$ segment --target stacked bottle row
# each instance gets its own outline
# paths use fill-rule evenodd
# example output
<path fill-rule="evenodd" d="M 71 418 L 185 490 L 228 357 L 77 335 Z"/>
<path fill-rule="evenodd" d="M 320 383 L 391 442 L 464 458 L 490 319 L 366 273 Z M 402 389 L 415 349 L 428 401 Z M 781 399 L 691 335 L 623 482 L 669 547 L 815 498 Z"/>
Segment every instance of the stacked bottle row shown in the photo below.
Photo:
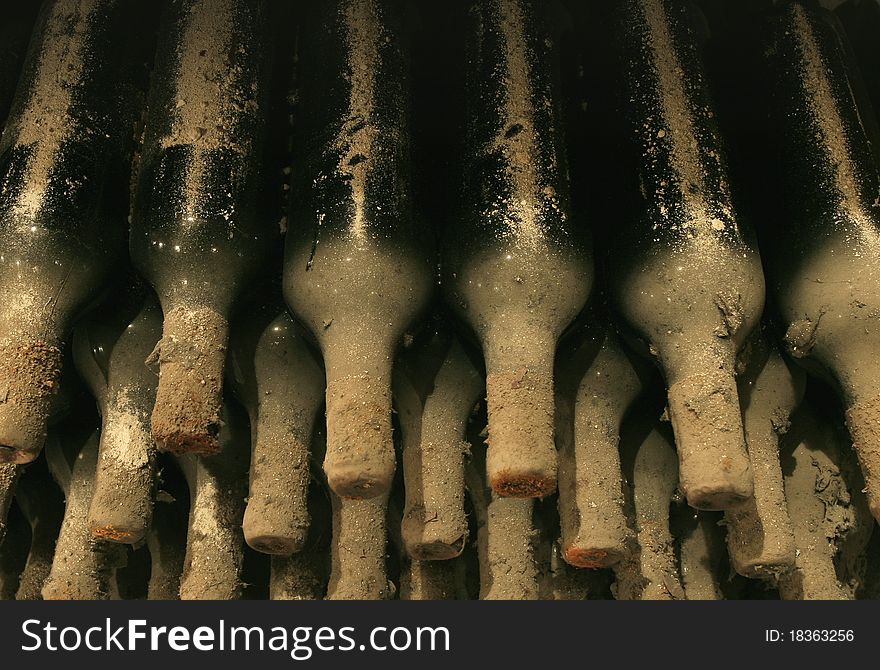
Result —
<path fill-rule="evenodd" d="M 272 596 L 349 598 L 470 596 L 516 598 L 608 592 L 596 570 L 614 569 L 616 598 L 735 596 L 719 565 L 773 584 L 783 597 L 852 597 L 869 593 L 873 561 L 859 561 L 880 511 L 877 391 L 870 364 L 880 286 L 873 270 L 880 219 L 876 122 L 844 31 L 833 16 L 801 1 L 737 11 L 708 5 L 705 15 L 677 0 L 630 0 L 594 10 L 521 0 L 478 0 L 451 6 L 445 21 L 462 25 L 420 46 L 433 10 L 420 15 L 395 0 L 335 0 L 302 11 L 259 0 L 170 0 L 157 20 L 142 7 L 112 0 L 50 0 L 40 10 L 19 77 L 0 141 L 0 364 L 0 508 L 15 506 L 31 524 L 31 544 L 11 532 L 3 545 L 10 585 L 47 598 L 92 598 L 143 592 L 156 597 L 229 598 L 242 596 L 244 545 L 272 557 Z M 744 81 L 718 74 L 706 28 L 726 21 L 725 11 L 762 27 L 737 57 L 768 74 L 751 88 L 766 94 L 759 142 L 712 102 L 718 80 L 747 91 Z M 802 366 L 838 391 L 849 433 L 805 403 Z M 149 588 L 123 586 L 124 561 L 146 542 L 152 566 Z M 419 75 L 433 58 L 463 69 L 435 82 Z M 429 159 L 445 140 L 430 120 L 447 114 L 462 121 L 446 125 L 446 163 Z M 291 174 L 285 214 L 270 184 L 282 168 Z M 774 186 L 769 206 L 750 167 L 761 149 L 767 165 L 752 170 Z M 8 28 L 12 47 L 34 19 L 24 11 Z M 99 430 L 82 410 L 83 393 L 95 398 Z M 609 34 L 582 46 L 583 21 Z M 735 21 L 711 46 L 739 38 Z M 723 134 L 743 140 L 729 161 Z M 277 39 L 278 26 L 296 30 L 295 44 Z M 601 138 L 587 129 L 597 120 L 608 130 Z M 600 46 L 614 61 L 589 58 Z M 397 568 L 385 560 L 389 536 Z M 17 68 L 14 47 L 3 73 Z M 851 442 L 861 469 L 845 456 Z"/>

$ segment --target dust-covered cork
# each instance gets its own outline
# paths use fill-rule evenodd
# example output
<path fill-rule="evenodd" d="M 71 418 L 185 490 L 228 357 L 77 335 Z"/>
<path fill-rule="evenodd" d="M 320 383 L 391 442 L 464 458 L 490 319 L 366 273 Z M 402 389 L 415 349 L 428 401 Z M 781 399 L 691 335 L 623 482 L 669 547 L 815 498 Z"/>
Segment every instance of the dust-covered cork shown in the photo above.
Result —
<path fill-rule="evenodd" d="M 0 342 L 0 463 L 28 463 L 38 455 L 46 439 L 48 418 L 53 397 L 58 392 L 62 362 L 62 353 L 58 342 L 26 339 L 22 336 L 13 335 Z"/>
<path fill-rule="evenodd" d="M 212 455 L 220 449 L 219 435 L 221 426 L 222 386 L 228 339 L 228 323 L 226 318 L 210 308 L 189 308 L 178 305 L 165 315 L 162 336 L 153 355 L 159 366 L 159 380 L 155 403 L 151 419 L 152 434 L 159 450 L 176 454 Z"/>

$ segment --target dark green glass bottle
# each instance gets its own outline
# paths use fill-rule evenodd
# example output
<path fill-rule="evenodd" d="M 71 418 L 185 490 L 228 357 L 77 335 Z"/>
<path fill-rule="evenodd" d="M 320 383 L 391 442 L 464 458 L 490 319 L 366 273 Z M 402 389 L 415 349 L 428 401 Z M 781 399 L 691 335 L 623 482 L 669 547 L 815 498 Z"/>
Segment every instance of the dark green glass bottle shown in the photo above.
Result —
<path fill-rule="evenodd" d="M 82 1 L 58 0 L 44 4 L 0 144 L 0 382 L 5 400 L 0 406 L 0 460 L 23 463 L 32 460 L 43 446 L 50 403 L 59 385 L 62 346 L 73 317 L 93 298 L 115 263 L 124 255 L 133 126 L 140 98 L 136 80 L 139 70 L 132 61 L 140 41 L 134 3 L 99 0 Z"/>
<path fill-rule="evenodd" d="M 227 371 L 232 388 L 247 411 L 250 419 L 252 452 L 248 499 L 243 522 L 244 538 L 252 548 L 265 553 L 288 556 L 302 549 L 307 541 L 310 522 L 307 499 L 310 476 L 310 445 L 315 425 L 323 405 L 325 381 L 319 355 L 299 325 L 294 322 L 280 297 L 277 288 L 264 291 L 265 303 L 255 302 L 254 307 L 243 312 L 231 339 L 230 362 Z"/>
<path fill-rule="evenodd" d="M 473 329 L 481 343 L 486 364 L 486 386 L 489 415 L 487 469 L 490 486 L 501 496 L 542 497 L 555 491 L 557 470 L 554 430 L 553 362 L 558 338 L 585 305 L 591 289 L 593 266 L 589 236 L 571 210 L 555 37 L 547 24 L 544 4 L 527 0 L 481 0 L 470 5 L 468 63 L 465 75 L 465 123 L 459 212 L 443 242 L 443 280 L 445 297 L 453 309 Z"/>
<path fill-rule="evenodd" d="M 752 496 L 753 485 L 744 436 L 735 373 L 736 355 L 759 320 L 764 306 L 764 280 L 756 242 L 736 214 L 724 152 L 687 5 L 679 0 L 626 0 L 617 6 L 621 67 L 620 113 L 625 120 L 625 158 L 634 163 L 633 182 L 637 182 L 629 201 L 620 202 L 621 219 L 608 237 L 608 263 L 611 303 L 627 324 L 645 340 L 664 374 L 668 389 L 668 405 L 679 456 L 681 486 L 692 507 L 722 510 Z"/>
<path fill-rule="evenodd" d="M 867 98 L 858 97 L 860 75 L 844 46 L 845 37 L 825 12 L 793 1 L 781 4 L 772 20 L 772 34 L 766 52 L 774 136 L 777 142 L 776 172 L 781 176 L 781 213 L 778 221 L 768 221 L 768 273 L 786 332 L 785 343 L 790 354 L 828 374 L 838 386 L 847 411 L 846 418 L 862 468 L 873 515 L 880 519 L 880 380 L 872 363 L 880 346 L 880 168 L 876 121 Z"/>
<path fill-rule="evenodd" d="M 284 291 L 287 304 L 317 338 L 323 354 L 327 378 L 327 447 L 324 467 L 330 487 L 343 497 L 366 498 L 388 494 L 395 468 L 391 415 L 391 380 L 394 354 L 405 332 L 427 305 L 432 289 L 434 272 L 430 258 L 431 235 L 414 209 L 411 186 L 408 57 L 401 24 L 405 15 L 403 3 L 396 0 L 338 0 L 314 5 L 303 22 L 299 71 L 301 83 L 295 146 L 302 158 L 294 165 L 291 222 L 285 243 Z"/>
<path fill-rule="evenodd" d="M 279 237 L 278 227 L 261 208 L 260 181 L 269 70 L 268 5 L 258 0 L 174 0 L 163 18 L 148 110 L 144 144 L 137 177 L 137 191 L 130 242 L 132 262 L 155 289 L 164 313 L 163 335 L 158 349 L 160 378 L 152 421 L 153 436 L 162 452 L 210 454 L 217 451 L 230 313 L 237 299 L 261 270 Z"/>
<path fill-rule="evenodd" d="M 144 539 L 151 524 L 157 453 L 150 431 L 150 416 L 155 400 L 157 380 L 155 373 L 145 364 L 161 335 L 162 321 L 161 310 L 153 292 L 133 275 L 98 308 L 81 321 L 74 332 L 73 354 L 76 367 L 96 398 L 102 421 L 94 495 L 89 510 L 88 525 L 95 538 L 128 544 L 138 544 Z"/>

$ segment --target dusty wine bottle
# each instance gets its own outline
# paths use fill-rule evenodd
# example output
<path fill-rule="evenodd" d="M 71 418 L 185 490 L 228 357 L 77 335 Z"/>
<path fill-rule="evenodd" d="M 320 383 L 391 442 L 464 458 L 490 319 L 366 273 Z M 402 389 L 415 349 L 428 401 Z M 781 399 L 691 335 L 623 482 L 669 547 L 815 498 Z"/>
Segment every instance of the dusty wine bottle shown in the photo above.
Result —
<path fill-rule="evenodd" d="M 747 577 L 768 577 L 782 572 L 793 566 L 795 555 L 794 537 L 785 502 L 783 479 L 779 456 L 779 439 L 788 429 L 790 416 L 804 395 L 805 379 L 803 373 L 785 361 L 759 328 L 755 330 L 745 353 L 747 361 L 738 381 L 745 433 L 754 481 L 754 497 L 726 510 L 727 544 L 731 563 L 736 572 Z"/>
<path fill-rule="evenodd" d="M 59 536 L 65 510 L 64 497 L 52 478 L 43 458 L 28 467 L 16 490 L 16 500 L 31 528 L 31 540 L 26 564 L 19 578 L 19 583 L 15 598 L 19 600 L 42 600 L 41 590 L 50 573 L 55 551 L 56 541 Z"/>
<path fill-rule="evenodd" d="M 306 540 L 310 522 L 307 503 L 309 478 L 309 447 L 317 416 L 323 402 L 324 374 L 316 354 L 300 328 L 292 319 L 280 299 L 248 311 L 232 338 L 228 371 L 233 389 L 250 415 L 252 453 L 249 492 L 243 525 L 245 539 L 252 548 L 268 554 L 290 555 L 300 550 Z"/>
<path fill-rule="evenodd" d="M 465 469 L 467 488 L 472 502 L 477 530 L 477 549 L 480 579 L 479 598 L 483 600 L 536 600 L 539 596 L 538 571 L 534 553 L 533 500 L 501 497 L 489 488 L 485 479 L 474 462 L 467 462 Z"/>
<path fill-rule="evenodd" d="M 406 498 L 400 533 L 408 556 L 417 561 L 451 559 L 461 554 L 467 541 L 468 524 L 464 506 L 465 491 L 464 470 L 465 456 L 471 451 L 466 436 L 468 421 L 485 388 L 484 381 L 456 336 L 436 320 L 432 325 L 430 340 L 397 363 L 394 374 L 394 395 L 401 435 L 404 486 Z"/>
<path fill-rule="evenodd" d="M 187 541 L 187 517 L 184 497 L 176 498 L 170 494 L 159 492 L 153 512 L 152 522 L 146 536 L 146 541 L 150 556 L 150 573 L 147 596 L 148 600 L 177 600 L 180 596 L 180 582 L 183 571 Z"/>
<path fill-rule="evenodd" d="M 391 599 L 395 592 L 394 585 L 388 580 L 386 562 L 387 524 L 386 519 L 388 500 L 386 496 L 376 497 L 369 499 L 347 499 L 331 493 L 333 516 L 333 536 L 331 550 L 331 569 L 326 600 L 382 600 Z"/>
<path fill-rule="evenodd" d="M 586 303 L 592 283 L 592 259 L 589 238 L 570 211 L 566 156 L 561 120 L 555 43 L 542 14 L 541 4 L 527 0 L 480 0 L 471 9 L 469 66 L 466 77 L 465 153 L 462 163 L 461 211 L 443 245 L 443 279 L 447 301 L 474 330 L 481 343 L 486 364 L 489 421 L 487 469 L 491 486 L 500 496 L 543 497 L 555 491 L 557 470 L 554 430 L 553 362 L 558 338 Z"/>
<path fill-rule="evenodd" d="M 720 582 L 727 577 L 728 565 L 725 557 L 723 532 L 719 526 L 720 513 L 695 510 L 688 508 L 682 511 L 688 518 L 688 527 L 676 538 L 677 542 L 676 553 L 679 559 L 679 569 L 683 591 L 686 600 L 724 600 Z"/>
<path fill-rule="evenodd" d="M 152 292 L 133 276 L 122 288 L 115 292 L 102 307 L 83 319 L 76 327 L 73 338 L 74 363 L 96 398 L 102 420 L 94 496 L 90 506 L 88 524 L 95 538 L 136 545 L 144 538 L 151 523 L 156 463 L 156 448 L 150 432 L 150 415 L 155 401 L 156 375 L 144 364 L 162 334 L 162 312 Z"/>
<path fill-rule="evenodd" d="M 403 6 L 398 0 L 336 0 L 323 4 L 306 18 L 300 62 L 301 96 L 300 123 L 295 135 L 304 155 L 299 169 L 294 165 L 292 222 L 286 240 L 284 287 L 286 301 L 319 340 L 326 368 L 327 446 L 324 467 L 330 487 L 342 497 L 366 498 L 388 494 L 395 467 L 391 417 L 391 377 L 395 351 L 407 328 L 428 305 L 433 276 L 426 235 L 413 210 L 410 181 L 407 55 L 400 28 Z"/>
<path fill-rule="evenodd" d="M 642 381 L 630 361 L 607 317 L 597 314 L 597 321 L 588 323 L 573 338 L 572 343 L 561 346 L 557 359 L 557 443 L 559 447 L 559 493 L 558 502 L 562 553 L 567 562 L 579 568 L 607 568 L 622 559 L 627 550 L 629 531 L 624 506 L 623 484 L 619 453 L 620 428 L 624 415 L 643 389 Z"/>
<path fill-rule="evenodd" d="M 638 443 L 633 443 L 623 447 L 624 469 L 631 472 L 632 506 L 632 523 L 635 533 L 628 555 L 613 567 L 616 577 L 615 596 L 617 600 L 677 600 L 685 598 L 674 553 L 674 543 L 670 528 L 670 504 L 678 483 L 678 477 L 675 453 L 665 427 L 659 424 Z"/>
<path fill-rule="evenodd" d="M 122 546 L 94 539 L 87 526 L 88 511 L 94 492 L 94 477 L 97 464 L 99 435 L 97 430 L 83 442 L 72 435 L 62 434 L 60 430 L 48 445 L 46 456 L 53 476 L 64 492 L 66 501 L 63 520 L 57 542 L 50 572 L 42 588 L 42 597 L 46 600 L 110 600 L 113 587 L 113 576 L 116 569 L 126 563 Z"/>
<path fill-rule="evenodd" d="M 180 600 L 237 600 L 242 595 L 241 569 L 244 552 L 244 541 L 241 528 L 244 513 L 250 445 L 246 421 L 242 411 L 231 403 L 226 403 L 222 412 L 222 427 L 219 435 L 221 452 L 210 458 L 203 458 L 190 453 L 180 457 L 179 462 L 188 483 L 190 495 L 190 506 L 184 567 L 180 582 Z"/>
<path fill-rule="evenodd" d="M 768 268 L 775 296 L 787 331 L 784 339 L 790 354 L 806 363 L 813 362 L 835 380 L 847 409 L 846 419 L 864 475 L 873 516 L 880 519 L 880 379 L 871 362 L 880 343 L 880 203 L 877 199 L 880 177 L 877 147 L 880 139 L 869 103 L 852 95 L 859 75 L 839 44 L 844 38 L 819 12 L 797 3 L 785 3 L 774 18 L 768 57 L 772 98 L 771 107 L 782 179 L 783 225 L 778 225 Z"/>
<path fill-rule="evenodd" d="M 0 318 L 0 385 L 5 391 L 0 410 L 0 461 L 23 463 L 32 461 L 43 445 L 51 398 L 57 391 L 62 363 L 61 348 L 72 318 L 93 298 L 114 263 L 124 254 L 132 126 L 139 97 L 134 75 L 139 70 L 129 61 L 139 40 L 134 22 L 136 2 L 54 0 L 44 4 L 0 145 Z"/>
<path fill-rule="evenodd" d="M 793 528 L 796 551 L 795 565 L 779 577 L 780 598 L 787 600 L 852 600 L 854 596 L 852 585 L 841 582 L 835 565 L 842 541 L 858 524 L 853 496 L 858 494 L 844 476 L 840 464 L 842 451 L 849 447 L 842 443 L 834 427 L 819 419 L 808 404 L 801 407 L 793 419 L 792 435 L 783 449 L 783 464 L 785 475 L 785 497 Z"/>
<path fill-rule="evenodd" d="M 627 323 L 646 340 L 667 381 L 669 409 L 679 456 L 681 485 L 690 505 L 705 509 L 724 509 L 752 496 L 752 482 L 735 379 L 735 363 L 738 351 L 761 316 L 764 300 L 764 281 L 758 251 L 750 233 L 736 220 L 722 144 L 685 4 L 674 0 L 627 0 L 619 5 L 626 85 L 624 107 L 628 147 L 637 166 L 638 188 L 633 194 L 637 206 L 609 239 L 612 301 Z"/>
<path fill-rule="evenodd" d="M 151 430 L 161 452 L 211 454 L 219 448 L 220 412 L 230 313 L 241 294 L 261 269 L 278 237 L 278 227 L 261 211 L 259 193 L 268 69 L 267 7 L 258 0 L 184 0 L 172 3 L 162 23 L 138 175 L 130 241 L 131 258 L 136 267 L 156 290 L 164 313 L 163 336 L 158 346 L 159 380 Z"/>

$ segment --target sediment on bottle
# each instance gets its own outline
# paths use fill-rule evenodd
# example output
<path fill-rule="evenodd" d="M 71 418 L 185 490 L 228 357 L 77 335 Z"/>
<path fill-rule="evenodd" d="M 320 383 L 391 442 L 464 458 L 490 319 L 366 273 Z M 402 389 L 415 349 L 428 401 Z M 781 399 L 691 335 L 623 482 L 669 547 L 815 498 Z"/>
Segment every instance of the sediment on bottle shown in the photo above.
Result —
<path fill-rule="evenodd" d="M 260 403 L 256 429 L 253 433 L 254 446 L 252 459 L 248 501 L 244 516 L 243 529 L 246 542 L 255 550 L 270 554 L 289 556 L 302 548 L 306 540 L 310 524 L 307 502 L 308 484 L 310 479 L 309 464 L 309 442 L 317 407 L 313 407 L 311 414 L 292 411 L 283 400 L 264 397 Z M 321 402 L 318 394 L 316 405 Z"/>
<path fill-rule="evenodd" d="M 699 509 L 714 510 L 725 509 L 740 503 L 753 495 L 753 488 L 750 466 L 745 445 L 739 399 L 732 364 L 719 360 L 715 365 L 705 365 L 704 371 L 691 373 L 681 378 L 674 377 L 668 389 L 668 411 L 675 435 L 678 452 L 681 485 L 690 505 Z"/>
<path fill-rule="evenodd" d="M 335 376 L 329 365 L 326 391 L 327 441 L 324 469 L 330 487 L 338 496 L 354 499 L 370 499 L 386 495 L 390 489 L 396 466 L 392 439 L 390 374 L 366 372 Z"/>
<path fill-rule="evenodd" d="M 386 562 L 387 524 L 386 520 L 388 500 L 384 495 L 367 499 L 346 499 L 331 493 L 333 513 L 333 536 L 331 548 L 331 569 L 326 600 L 383 600 L 393 598 L 395 590 L 387 575 Z"/>
<path fill-rule="evenodd" d="M 62 365 L 62 353 L 58 344 L 50 341 L 20 336 L 11 336 L 0 342 L 0 384 L 5 390 L 4 402 L 0 403 L 0 463 L 29 463 L 38 455 L 45 441 L 49 414 L 53 397 L 58 392 Z"/>
<path fill-rule="evenodd" d="M 87 522 L 88 508 L 94 492 L 94 475 L 97 463 L 98 437 L 96 432 L 84 444 L 74 462 L 73 467 L 69 468 L 59 445 L 52 445 L 46 457 L 56 462 L 54 471 L 69 471 L 69 482 L 66 489 L 66 506 L 49 576 L 42 587 L 42 595 L 44 600 L 105 600 L 111 597 L 114 570 L 126 562 L 120 546 L 92 539 Z"/>
<path fill-rule="evenodd" d="M 404 446 L 402 457 L 406 500 L 401 532 L 407 554 L 415 561 L 448 560 L 460 555 L 465 547 L 468 535 L 468 525 L 464 507 L 465 487 L 464 461 L 471 448 L 466 438 L 467 422 L 484 389 L 484 382 L 457 341 L 452 341 L 434 378 L 432 388 L 423 402 L 414 402 L 414 408 L 400 409 L 401 393 L 395 388 Z M 418 429 L 411 428 L 401 413 L 405 411 L 417 412 Z"/>
<path fill-rule="evenodd" d="M 116 397 L 108 400 L 103 421 L 93 499 L 89 509 L 88 524 L 94 538 L 125 544 L 136 544 L 144 539 L 152 521 L 155 467 L 155 446 L 150 432 L 149 407 L 140 406 L 125 390 L 120 390 Z"/>
<path fill-rule="evenodd" d="M 575 397 L 563 398 L 557 389 L 557 443 L 559 447 L 559 513 L 562 555 L 569 564 L 578 568 L 597 568 L 610 567 L 625 556 L 629 532 L 624 509 L 623 485 L 619 449 L 620 429 L 626 411 L 641 391 L 642 384 L 616 339 L 616 334 L 608 330 L 599 350 L 586 369 L 576 371 L 583 376 L 573 383 L 563 384 L 563 377 L 557 382 Z M 559 375 L 564 375 L 567 366 L 558 365 Z"/>
<path fill-rule="evenodd" d="M 223 371 L 225 365 L 229 327 L 226 317 L 207 307 L 193 307 L 175 306 L 165 314 L 162 338 L 151 356 L 159 363 L 159 380 L 151 422 L 152 434 L 159 450 L 176 454 L 213 455 L 220 449 L 219 435 L 221 426 L 220 412 L 222 405 Z"/>
<path fill-rule="evenodd" d="M 557 458 L 554 440 L 554 399 L 552 367 L 524 364 L 511 370 L 491 365 L 487 366 L 486 392 L 488 409 L 487 474 L 491 488 L 501 496 L 521 498 L 545 497 L 556 490 Z"/>

